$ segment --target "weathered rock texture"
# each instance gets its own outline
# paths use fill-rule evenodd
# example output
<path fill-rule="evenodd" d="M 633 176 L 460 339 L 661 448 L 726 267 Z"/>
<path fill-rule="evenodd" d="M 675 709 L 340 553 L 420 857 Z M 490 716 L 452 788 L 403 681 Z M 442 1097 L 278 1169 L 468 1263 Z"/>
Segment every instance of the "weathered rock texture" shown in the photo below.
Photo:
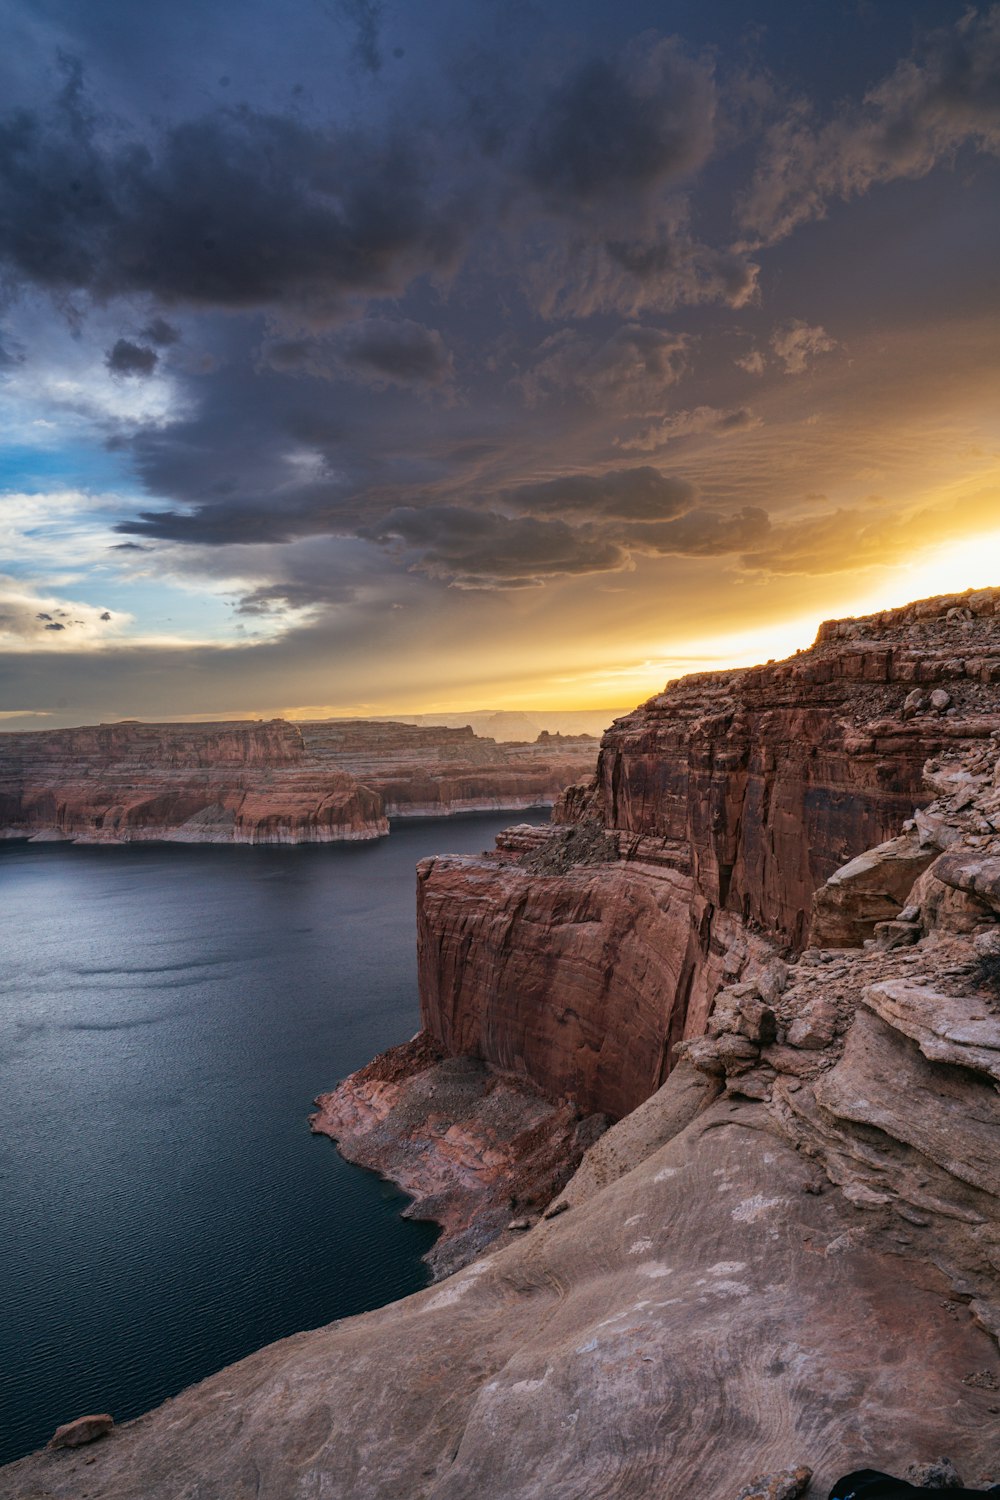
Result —
<path fill-rule="evenodd" d="M 596 747 L 589 741 L 503 746 L 476 738 L 470 730 L 434 729 L 360 721 L 331 721 L 300 726 L 276 719 L 267 723 L 155 724 L 128 722 L 76 729 L 0 735 L 0 837 L 69 838 L 84 841 L 120 842 L 167 838 L 185 842 L 304 843 L 378 838 L 389 831 L 389 816 L 523 807 L 548 803 L 594 759 Z"/>
<path fill-rule="evenodd" d="M 644 1109 L 644 1132 L 633 1130 L 622 1151 L 631 1168 L 616 1176 L 616 1134 L 632 1125 L 631 1116 L 596 1143 L 603 1160 L 566 1190 L 569 1207 L 438 1285 L 396 1305 L 274 1344 L 114 1432 L 84 1459 L 42 1452 L 0 1471 L 2 1500 L 77 1500 L 82 1492 L 113 1500 L 434 1500 L 564 1500 L 699 1496 L 701 1500 L 731 1500 L 753 1477 L 807 1466 L 814 1471 L 810 1500 L 824 1500 L 835 1477 L 873 1460 L 893 1472 L 946 1451 L 959 1457 L 966 1480 L 999 1477 L 996 1432 L 1000 1359 L 965 1299 L 921 1250 L 922 1230 L 896 1215 L 897 1234 L 882 1227 L 887 1208 L 856 1207 L 784 1133 L 781 1116 L 764 1103 L 724 1096 L 694 1116 L 677 1108 L 677 1093 L 691 1091 L 687 1069 L 678 1069 Z"/>
<path fill-rule="evenodd" d="M 405 1216 L 438 1221 L 443 1232 L 426 1258 L 439 1278 L 471 1260 L 513 1221 L 522 1231 L 568 1182 L 586 1150 L 607 1127 L 603 1115 L 584 1119 L 571 1101 L 552 1102 L 521 1080 L 502 1075 L 471 1057 L 444 1058 L 424 1034 L 383 1054 L 331 1092 L 317 1098 L 318 1112 L 310 1119 L 313 1131 L 333 1136 L 345 1158 L 389 1176 L 414 1199 Z"/>
<path fill-rule="evenodd" d="M 424 1026 L 448 1054 L 471 1054 L 557 1095 L 570 1093 L 587 1109 L 619 1117 L 649 1095 L 667 1075 L 673 1041 L 702 1033 L 719 985 L 764 960 L 768 945 L 794 952 L 805 940 L 813 892 L 850 858 L 886 840 L 934 793 L 921 780 L 927 758 L 982 743 L 1000 719 L 1000 590 L 942 598 L 860 620 L 825 624 L 814 647 L 787 661 L 754 669 L 684 678 L 611 727 L 604 737 L 595 781 L 570 790 L 554 814 L 565 827 L 501 839 L 496 853 L 480 857 L 443 856 L 422 863 L 419 873 L 420 974 Z M 850 921 L 836 916 L 837 891 L 828 891 L 825 942 L 856 942 L 901 909 L 906 890 L 931 858 L 919 830 L 906 837 L 859 902 L 863 881 L 848 867 Z M 595 826 L 606 835 L 604 851 L 566 849 L 567 833 Z"/>

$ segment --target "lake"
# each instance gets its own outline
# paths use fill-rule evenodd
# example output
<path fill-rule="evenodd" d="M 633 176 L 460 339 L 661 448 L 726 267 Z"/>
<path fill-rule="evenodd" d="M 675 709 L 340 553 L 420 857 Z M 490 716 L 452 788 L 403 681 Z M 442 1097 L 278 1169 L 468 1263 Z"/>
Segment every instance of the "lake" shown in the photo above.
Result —
<path fill-rule="evenodd" d="M 0 1463 L 46 1442 L 57 1424 L 91 1411 L 110 1411 L 122 1421 L 274 1339 L 383 1304 L 427 1284 L 422 1258 L 437 1231 L 399 1217 L 406 1200 L 391 1186 L 341 1160 L 329 1139 L 311 1136 L 306 1121 L 315 1095 L 419 1027 L 415 946 L 415 861 L 430 853 L 481 851 L 512 821 L 544 821 L 547 815 L 518 812 L 394 823 L 392 836 L 373 844 L 270 848 L 157 845 L 110 847 L 0 843 Z"/>

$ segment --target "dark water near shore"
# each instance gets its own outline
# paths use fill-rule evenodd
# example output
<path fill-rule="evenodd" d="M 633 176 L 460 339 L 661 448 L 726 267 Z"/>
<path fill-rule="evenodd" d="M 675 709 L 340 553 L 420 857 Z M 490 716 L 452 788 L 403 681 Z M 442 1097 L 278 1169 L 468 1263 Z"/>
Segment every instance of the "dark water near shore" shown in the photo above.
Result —
<path fill-rule="evenodd" d="M 312 1137 L 306 1122 L 314 1095 L 418 1028 L 414 907 L 414 863 L 429 852 L 483 850 L 504 825 L 544 818 L 519 812 L 396 824 L 390 838 L 373 845 L 261 849 L 164 845 L 115 848 L 0 844 L 0 1463 L 45 1442 L 57 1424 L 91 1410 L 128 1418 L 273 1339 L 386 1303 L 426 1284 L 422 1257 L 436 1231 L 398 1217 L 406 1201 L 387 1184 L 341 1161 L 329 1139 Z"/>

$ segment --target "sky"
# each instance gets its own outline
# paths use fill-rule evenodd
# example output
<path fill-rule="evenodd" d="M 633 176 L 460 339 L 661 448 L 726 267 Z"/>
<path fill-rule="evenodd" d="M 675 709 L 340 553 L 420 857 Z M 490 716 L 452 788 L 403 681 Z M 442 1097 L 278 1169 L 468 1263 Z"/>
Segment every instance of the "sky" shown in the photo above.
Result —
<path fill-rule="evenodd" d="M 682 672 L 764 661 L 810 644 L 819 621 L 1000 579 L 1000 6 L 922 0 L 247 0 L 0 0 L 0 728 L 36 728 L 113 719 L 630 707 Z"/>

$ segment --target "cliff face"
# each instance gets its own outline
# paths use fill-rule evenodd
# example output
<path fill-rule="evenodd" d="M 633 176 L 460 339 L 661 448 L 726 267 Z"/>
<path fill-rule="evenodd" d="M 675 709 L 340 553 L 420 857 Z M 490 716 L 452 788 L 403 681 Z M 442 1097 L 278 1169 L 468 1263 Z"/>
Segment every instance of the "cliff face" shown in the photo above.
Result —
<path fill-rule="evenodd" d="M 380 793 L 387 817 L 440 815 L 464 811 L 511 810 L 553 804 L 567 786 L 594 768 L 598 742 L 584 735 L 575 738 L 542 736 L 532 743 L 500 743 L 476 735 L 469 726 L 454 728 L 359 720 L 327 720 L 301 724 L 306 751 L 326 763 L 344 768 Z"/>
<path fill-rule="evenodd" d="M 584 1108 L 618 1117 L 647 1097 L 667 1074 L 673 1041 L 703 1032 L 719 984 L 766 962 L 768 951 L 795 951 L 805 939 L 812 894 L 849 857 L 886 839 L 928 794 L 921 773 L 927 758 L 979 743 L 1000 720 L 1000 590 L 927 601 L 866 619 L 826 624 L 814 647 L 787 661 L 749 670 L 684 678 L 611 727 L 603 739 L 595 781 L 569 791 L 541 848 L 533 835 L 484 857 L 438 857 L 420 866 L 417 898 L 423 1024 L 446 1052 L 470 1054 L 527 1077 L 545 1091 L 574 1094 Z M 868 923 L 890 914 L 897 897 L 887 892 Z M 604 833 L 605 848 L 595 860 L 588 828 Z"/>
<path fill-rule="evenodd" d="M 75 729 L 0 735 L 0 837 L 57 837 L 109 842 L 167 838 L 187 842 L 292 843 L 372 839 L 388 833 L 390 815 L 530 806 L 553 801 L 560 790 L 592 764 L 597 748 L 584 741 L 573 747 L 498 746 L 464 731 L 350 721 L 303 726 L 275 720 L 268 723 L 152 724 L 129 722 Z"/>
<path fill-rule="evenodd" d="M 69 730 L 0 736 L 0 828 L 7 837 L 54 835 L 89 841 L 116 842 L 171 838 L 187 842 L 298 843 L 375 838 L 389 830 L 378 794 L 344 771 L 322 768 L 307 756 L 298 727 L 277 719 L 268 723 L 232 723 L 185 725 L 124 723 Z"/>

